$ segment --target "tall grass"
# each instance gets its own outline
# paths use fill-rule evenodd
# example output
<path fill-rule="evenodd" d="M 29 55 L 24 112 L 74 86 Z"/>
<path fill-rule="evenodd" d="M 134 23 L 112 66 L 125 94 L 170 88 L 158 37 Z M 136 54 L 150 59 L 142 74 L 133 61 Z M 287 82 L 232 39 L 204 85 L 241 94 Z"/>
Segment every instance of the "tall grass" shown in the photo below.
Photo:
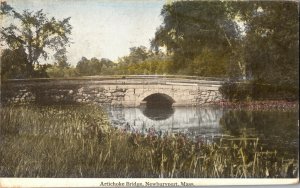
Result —
<path fill-rule="evenodd" d="M 255 138 L 224 138 L 213 144 L 206 144 L 201 140 L 194 141 L 188 139 L 182 134 L 162 137 L 152 136 L 145 136 L 138 134 L 128 133 L 110 127 L 105 113 L 97 106 L 17 106 L 5 107 L 1 109 L 0 142 L 0 176 L 11 177 L 120 177 L 143 177 L 150 178 L 154 177 L 174 178 L 179 177 L 196 178 L 205 177 L 209 178 L 216 177 L 248 178 L 259 177 L 295 177 L 298 171 L 297 167 L 298 159 L 285 159 L 275 151 L 271 152 L 261 149 L 259 140 Z"/>

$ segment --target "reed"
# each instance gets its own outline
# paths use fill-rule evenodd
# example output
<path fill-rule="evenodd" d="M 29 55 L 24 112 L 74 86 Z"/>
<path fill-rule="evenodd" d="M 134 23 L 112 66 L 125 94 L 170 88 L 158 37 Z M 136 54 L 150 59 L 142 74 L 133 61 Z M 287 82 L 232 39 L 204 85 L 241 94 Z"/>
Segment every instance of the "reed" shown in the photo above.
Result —
<path fill-rule="evenodd" d="M 278 152 L 261 150 L 258 138 L 248 138 L 222 139 L 212 144 L 207 144 L 202 140 L 193 141 L 187 138 L 182 134 L 161 137 L 155 136 L 148 136 L 124 132 L 110 127 L 106 114 L 98 107 L 90 105 L 79 106 L 11 106 L 1 108 L 0 142 L 0 176 L 6 177 L 112 177 L 130 178 L 136 177 L 155 178 L 159 177 L 170 178 L 221 178 L 225 177 L 236 178 L 276 178 L 297 177 L 297 159 L 285 159 Z"/>

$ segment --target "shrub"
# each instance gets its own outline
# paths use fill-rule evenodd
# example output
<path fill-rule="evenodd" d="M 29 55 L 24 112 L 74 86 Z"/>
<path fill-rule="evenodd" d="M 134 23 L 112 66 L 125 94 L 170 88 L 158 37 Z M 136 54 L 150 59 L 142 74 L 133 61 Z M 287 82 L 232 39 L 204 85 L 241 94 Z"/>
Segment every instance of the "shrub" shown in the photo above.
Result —
<path fill-rule="evenodd" d="M 265 84 L 253 82 L 246 83 L 226 82 L 221 86 L 219 90 L 225 99 L 232 101 L 258 100 L 286 100 L 291 101 L 298 100 L 298 96 L 299 90 L 300 89 L 295 86 L 287 85 L 277 85 Z"/>
<path fill-rule="evenodd" d="M 224 97 L 226 99 L 230 101 L 243 101 L 252 97 L 252 89 L 251 85 L 242 83 L 225 82 L 222 86 L 221 86 L 219 90 Z"/>

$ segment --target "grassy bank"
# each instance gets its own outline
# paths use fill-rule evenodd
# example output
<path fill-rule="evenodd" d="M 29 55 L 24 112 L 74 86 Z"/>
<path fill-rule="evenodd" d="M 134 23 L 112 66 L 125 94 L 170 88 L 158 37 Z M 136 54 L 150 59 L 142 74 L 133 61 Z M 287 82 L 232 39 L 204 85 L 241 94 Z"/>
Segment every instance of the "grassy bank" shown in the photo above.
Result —
<path fill-rule="evenodd" d="M 110 128 L 105 114 L 100 108 L 93 106 L 17 106 L 1 108 L 1 116 L 0 137 L 1 141 L 0 154 L 0 176 L 9 177 L 135 177 L 191 177 L 195 178 L 206 177 L 231 177 L 235 178 L 246 177 L 296 177 L 297 170 L 297 159 L 286 159 L 275 151 L 264 151 L 260 146 L 259 140 L 255 138 L 233 138 L 223 139 L 213 144 L 205 144 L 204 140 L 191 141 L 183 135 L 168 136 L 161 138 L 154 136 L 144 136 L 137 134 L 132 134 Z"/>

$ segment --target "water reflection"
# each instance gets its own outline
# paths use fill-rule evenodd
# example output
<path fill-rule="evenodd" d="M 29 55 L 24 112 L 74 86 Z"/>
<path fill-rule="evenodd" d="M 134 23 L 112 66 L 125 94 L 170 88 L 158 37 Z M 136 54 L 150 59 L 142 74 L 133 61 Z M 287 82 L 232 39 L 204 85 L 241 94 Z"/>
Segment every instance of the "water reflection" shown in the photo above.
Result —
<path fill-rule="evenodd" d="M 199 108 L 193 107 L 174 107 L 170 109 L 140 108 L 119 108 L 109 109 L 111 122 L 113 126 L 121 128 L 130 127 L 130 131 L 144 133 L 149 129 L 157 131 L 159 133 L 174 133 L 181 132 L 189 136 L 194 137 L 203 136 L 211 141 L 215 138 L 224 137 L 259 137 L 262 145 L 267 149 L 280 151 L 293 155 L 297 155 L 299 142 L 298 137 L 298 117 L 297 112 L 267 111 L 260 111 L 232 110 L 208 106 Z"/>
<path fill-rule="evenodd" d="M 142 107 L 141 110 L 144 116 L 148 117 L 149 119 L 157 121 L 161 120 L 165 120 L 171 117 L 174 113 L 174 108 L 170 107 L 163 107 L 165 108 L 157 107 L 151 107 L 153 108 L 146 106 L 148 107 Z"/>
<path fill-rule="evenodd" d="M 154 108 L 118 108 L 110 109 L 110 115 L 112 124 L 117 127 L 122 128 L 126 125 L 130 125 L 133 130 L 139 130 L 152 128 L 153 129 L 164 132 L 181 132 L 197 134 L 218 134 L 220 130 L 219 122 L 223 114 L 223 109 L 212 107 L 205 107 L 201 108 L 191 107 L 175 107 L 167 109 L 161 108 L 162 109 Z"/>
<path fill-rule="evenodd" d="M 293 155 L 297 155 L 297 149 L 295 149 L 299 143 L 298 134 L 299 132 L 297 124 L 298 124 L 298 117 L 296 112 L 267 111 L 257 111 L 235 110 L 227 110 L 223 115 L 220 121 L 220 125 L 222 126 L 223 132 L 237 137 L 243 136 L 248 137 L 257 137 L 261 138 L 263 143 L 268 149 L 273 150 L 280 150 L 284 152 L 287 152 Z"/>

